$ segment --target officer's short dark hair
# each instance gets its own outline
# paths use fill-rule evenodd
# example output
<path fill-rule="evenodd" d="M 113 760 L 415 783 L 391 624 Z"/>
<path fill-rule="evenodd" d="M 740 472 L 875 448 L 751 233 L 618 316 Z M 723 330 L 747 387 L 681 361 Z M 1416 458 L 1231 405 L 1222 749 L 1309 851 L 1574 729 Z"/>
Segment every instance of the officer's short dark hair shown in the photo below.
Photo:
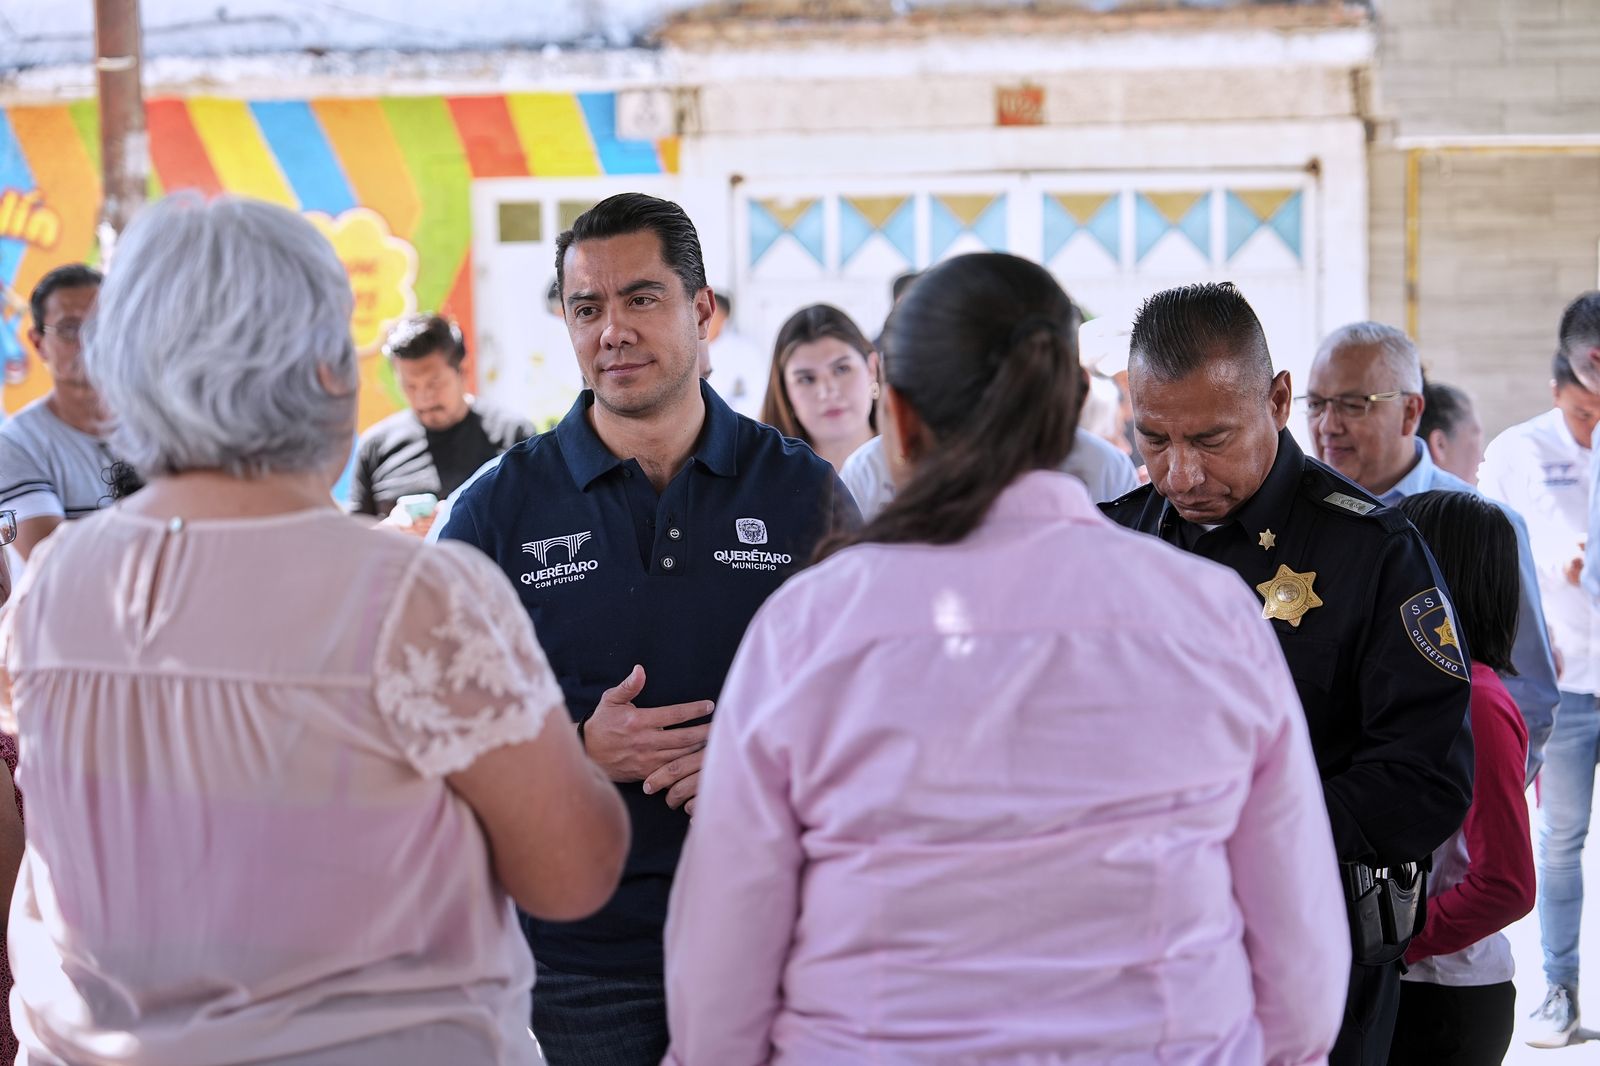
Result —
<path fill-rule="evenodd" d="M 578 242 L 613 238 L 650 230 L 658 237 L 663 261 L 681 280 L 687 293 L 692 296 L 707 285 L 701 246 L 693 223 L 677 203 L 640 193 L 631 192 L 613 195 L 581 214 L 571 228 L 558 236 L 555 259 L 558 288 L 564 297 L 564 262 L 567 251 Z"/>
<path fill-rule="evenodd" d="M 1516 535 L 1509 520 L 1498 507 L 1479 496 L 1464 492 L 1430 491 L 1403 498 L 1397 506 L 1420 532 L 1435 559 L 1456 614 L 1456 622 L 1471 658 L 1503 674 L 1515 674 L 1510 657 L 1517 633 L 1520 584 Z"/>
<path fill-rule="evenodd" d="M 383 353 L 392 360 L 414 360 L 426 358 L 436 353 L 444 354 L 452 368 L 460 368 L 468 352 L 460 328 L 452 321 L 438 314 L 421 313 L 404 317 L 392 327 L 383 345 Z"/>
<path fill-rule="evenodd" d="M 1569 360 L 1577 350 L 1600 346 L 1600 291 L 1590 291 L 1582 294 L 1569 303 L 1562 316 L 1559 329 L 1560 351 L 1568 356 Z"/>
<path fill-rule="evenodd" d="M 1552 378 L 1557 388 L 1574 387 L 1584 391 L 1588 391 L 1586 386 L 1579 381 L 1565 352 L 1558 350 L 1552 360 Z"/>
<path fill-rule="evenodd" d="M 1416 429 L 1416 436 L 1426 441 L 1434 429 L 1440 429 L 1449 437 L 1453 437 L 1457 429 L 1472 414 L 1473 406 L 1470 398 L 1463 390 L 1447 384 L 1425 380 L 1423 393 L 1425 402 L 1424 409 Z"/>
<path fill-rule="evenodd" d="M 1191 284 L 1165 290 L 1149 297 L 1137 311 L 1130 336 L 1130 357 L 1161 381 L 1177 381 L 1218 360 L 1231 361 L 1264 387 L 1272 380 L 1272 362 L 1261 323 L 1245 298 L 1232 283 Z"/>
<path fill-rule="evenodd" d="M 42 331 L 45 324 L 46 303 L 51 295 L 58 290 L 100 286 L 103 280 L 101 272 L 83 263 L 72 263 L 56 267 L 44 275 L 32 290 L 29 301 L 31 314 L 35 330 Z"/>

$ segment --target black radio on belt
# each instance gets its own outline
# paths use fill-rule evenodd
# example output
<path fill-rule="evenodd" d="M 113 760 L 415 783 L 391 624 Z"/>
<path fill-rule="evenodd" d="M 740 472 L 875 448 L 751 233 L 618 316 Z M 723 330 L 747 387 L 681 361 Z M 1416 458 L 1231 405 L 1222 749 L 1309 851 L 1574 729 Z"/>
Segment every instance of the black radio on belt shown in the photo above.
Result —
<path fill-rule="evenodd" d="M 1410 941 L 1422 929 L 1425 919 L 1427 874 L 1423 864 L 1412 862 L 1384 868 L 1375 868 L 1359 863 L 1340 864 L 1352 934 L 1353 962 L 1366 965 L 1383 965 L 1397 961 L 1402 957 Z"/>

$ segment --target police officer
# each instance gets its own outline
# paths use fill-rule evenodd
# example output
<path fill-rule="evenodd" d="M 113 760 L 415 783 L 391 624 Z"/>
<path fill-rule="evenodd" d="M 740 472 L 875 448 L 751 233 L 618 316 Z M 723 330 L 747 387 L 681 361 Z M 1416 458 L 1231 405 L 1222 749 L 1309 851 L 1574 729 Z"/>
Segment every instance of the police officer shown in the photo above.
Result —
<path fill-rule="evenodd" d="M 1399 991 L 1399 955 L 1410 928 L 1405 919 L 1406 876 L 1384 879 L 1384 870 L 1425 859 L 1460 826 L 1470 801 L 1473 759 L 1468 720 L 1470 663 L 1439 573 L 1419 536 L 1406 519 L 1301 450 L 1285 428 L 1292 400 L 1289 372 L 1275 375 L 1259 319 L 1235 287 L 1206 283 L 1167 290 L 1149 299 L 1137 315 L 1130 342 L 1130 386 L 1135 426 L 1152 483 L 1102 507 L 1112 519 L 1234 569 L 1261 597 L 1264 616 L 1277 634 L 1306 714 L 1348 893 L 1356 951 L 1344 1021 L 1331 1064 L 1383 1064 L 1387 1058 Z M 1381 919 L 1391 906 L 1396 916 L 1386 940 Z"/>

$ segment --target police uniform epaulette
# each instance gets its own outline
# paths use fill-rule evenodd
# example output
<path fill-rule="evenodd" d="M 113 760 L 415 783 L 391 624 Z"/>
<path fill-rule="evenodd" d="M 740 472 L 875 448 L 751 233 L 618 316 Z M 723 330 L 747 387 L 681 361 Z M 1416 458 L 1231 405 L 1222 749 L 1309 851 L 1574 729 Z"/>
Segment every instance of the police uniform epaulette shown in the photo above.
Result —
<path fill-rule="evenodd" d="M 1102 504 L 1103 508 L 1112 508 L 1127 504 L 1144 502 L 1154 490 L 1150 483 L 1141 485 L 1117 498 Z"/>
<path fill-rule="evenodd" d="M 1409 527 L 1409 522 L 1399 511 L 1382 503 L 1360 490 L 1350 491 L 1355 487 L 1347 483 L 1319 476 L 1314 472 L 1309 472 L 1303 477 L 1302 492 L 1311 500 L 1324 509 L 1353 518 L 1365 518 L 1374 521 L 1387 533 L 1401 532 Z"/>

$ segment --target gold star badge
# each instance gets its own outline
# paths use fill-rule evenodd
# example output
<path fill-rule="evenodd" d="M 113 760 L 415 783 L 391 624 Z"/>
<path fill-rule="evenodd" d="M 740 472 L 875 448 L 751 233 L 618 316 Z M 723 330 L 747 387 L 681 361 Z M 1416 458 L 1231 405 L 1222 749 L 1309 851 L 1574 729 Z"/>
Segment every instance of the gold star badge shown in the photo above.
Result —
<path fill-rule="evenodd" d="M 1259 536 L 1258 541 L 1260 548 L 1267 550 L 1275 548 L 1276 536 L 1270 529 L 1266 529 Z"/>
<path fill-rule="evenodd" d="M 1439 647 L 1452 646 L 1459 648 L 1459 645 L 1454 635 L 1452 622 L 1447 618 L 1442 625 L 1434 630 L 1439 639 Z"/>
<path fill-rule="evenodd" d="M 1311 609 L 1323 605 L 1323 601 L 1313 592 L 1313 583 L 1316 577 L 1316 572 L 1296 573 L 1281 563 L 1274 578 L 1255 587 L 1264 600 L 1263 619 L 1282 619 L 1297 628 L 1303 615 Z"/>

